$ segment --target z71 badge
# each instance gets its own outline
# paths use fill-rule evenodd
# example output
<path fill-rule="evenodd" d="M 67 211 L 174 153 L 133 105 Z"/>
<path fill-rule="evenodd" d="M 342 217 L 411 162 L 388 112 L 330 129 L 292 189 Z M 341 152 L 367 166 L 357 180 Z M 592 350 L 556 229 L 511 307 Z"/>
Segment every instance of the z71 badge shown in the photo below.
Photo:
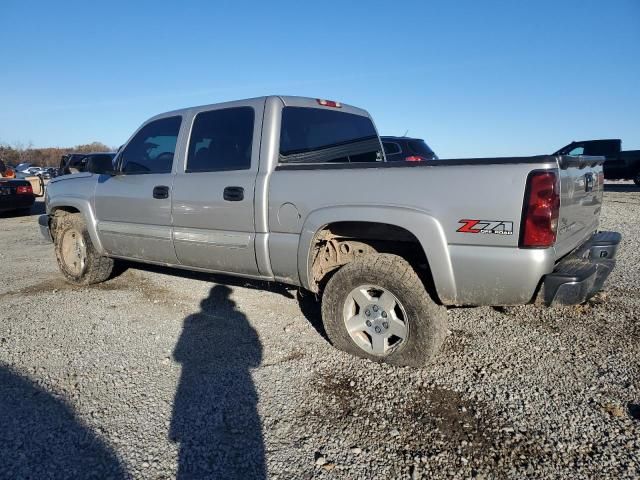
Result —
<path fill-rule="evenodd" d="M 472 233 L 476 234 L 480 233 L 484 234 L 513 235 L 513 221 L 488 220 L 462 219 L 458 223 L 464 224 L 456 231 L 463 233 Z"/>

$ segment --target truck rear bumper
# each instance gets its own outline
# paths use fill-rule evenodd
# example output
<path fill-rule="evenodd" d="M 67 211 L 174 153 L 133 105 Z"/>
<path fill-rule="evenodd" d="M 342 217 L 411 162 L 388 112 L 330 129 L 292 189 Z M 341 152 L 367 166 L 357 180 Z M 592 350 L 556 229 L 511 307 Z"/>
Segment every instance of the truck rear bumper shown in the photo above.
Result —
<path fill-rule="evenodd" d="M 615 255 L 622 236 L 616 232 L 599 232 L 584 244 L 557 264 L 553 272 L 544 277 L 541 292 L 542 301 L 548 306 L 581 304 L 586 301 L 601 289 L 606 279 L 615 266 Z"/>

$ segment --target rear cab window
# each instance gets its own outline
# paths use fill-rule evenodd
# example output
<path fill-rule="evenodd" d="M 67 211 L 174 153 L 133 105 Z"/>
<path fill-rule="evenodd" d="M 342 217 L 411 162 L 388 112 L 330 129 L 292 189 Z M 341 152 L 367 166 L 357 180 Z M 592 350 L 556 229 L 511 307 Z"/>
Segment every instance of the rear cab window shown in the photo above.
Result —
<path fill-rule="evenodd" d="M 282 114 L 279 163 L 332 163 L 375 162 L 383 160 L 382 147 L 373 123 L 368 117 L 340 111 L 303 107 L 291 107 L 283 107 Z"/>

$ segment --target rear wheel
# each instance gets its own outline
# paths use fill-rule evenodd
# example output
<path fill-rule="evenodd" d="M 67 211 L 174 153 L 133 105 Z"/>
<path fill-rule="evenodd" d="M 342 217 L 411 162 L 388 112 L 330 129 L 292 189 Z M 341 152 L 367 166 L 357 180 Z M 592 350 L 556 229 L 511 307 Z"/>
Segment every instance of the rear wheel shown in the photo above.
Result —
<path fill-rule="evenodd" d="M 113 268 L 113 260 L 97 253 L 94 247 L 81 214 L 64 214 L 55 218 L 55 233 L 54 242 L 56 257 L 59 267 L 68 282 L 78 285 L 88 285 L 102 282 L 108 279 Z"/>
<path fill-rule="evenodd" d="M 446 335 L 446 310 L 431 299 L 418 275 L 404 259 L 395 255 L 377 254 L 358 258 L 338 270 L 328 282 L 323 295 L 322 308 L 323 323 L 328 336 L 334 346 L 349 353 L 378 362 L 384 362 L 396 365 L 423 366 L 437 353 Z"/>

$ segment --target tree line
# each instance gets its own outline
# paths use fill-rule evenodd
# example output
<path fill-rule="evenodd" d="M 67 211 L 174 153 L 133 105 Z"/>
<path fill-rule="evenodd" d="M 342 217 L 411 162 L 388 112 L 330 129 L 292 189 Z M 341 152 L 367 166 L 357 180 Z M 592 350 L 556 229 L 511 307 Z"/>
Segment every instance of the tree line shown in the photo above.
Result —
<path fill-rule="evenodd" d="M 21 163 L 30 163 L 35 166 L 52 167 L 58 167 L 60 164 L 61 156 L 70 153 L 79 153 L 100 152 L 115 151 L 115 148 L 110 147 L 100 142 L 93 142 L 88 144 L 78 145 L 74 147 L 64 148 L 57 147 L 35 148 L 31 145 L 13 144 L 15 145 L 0 144 L 0 159 L 7 165 L 15 166 Z"/>

